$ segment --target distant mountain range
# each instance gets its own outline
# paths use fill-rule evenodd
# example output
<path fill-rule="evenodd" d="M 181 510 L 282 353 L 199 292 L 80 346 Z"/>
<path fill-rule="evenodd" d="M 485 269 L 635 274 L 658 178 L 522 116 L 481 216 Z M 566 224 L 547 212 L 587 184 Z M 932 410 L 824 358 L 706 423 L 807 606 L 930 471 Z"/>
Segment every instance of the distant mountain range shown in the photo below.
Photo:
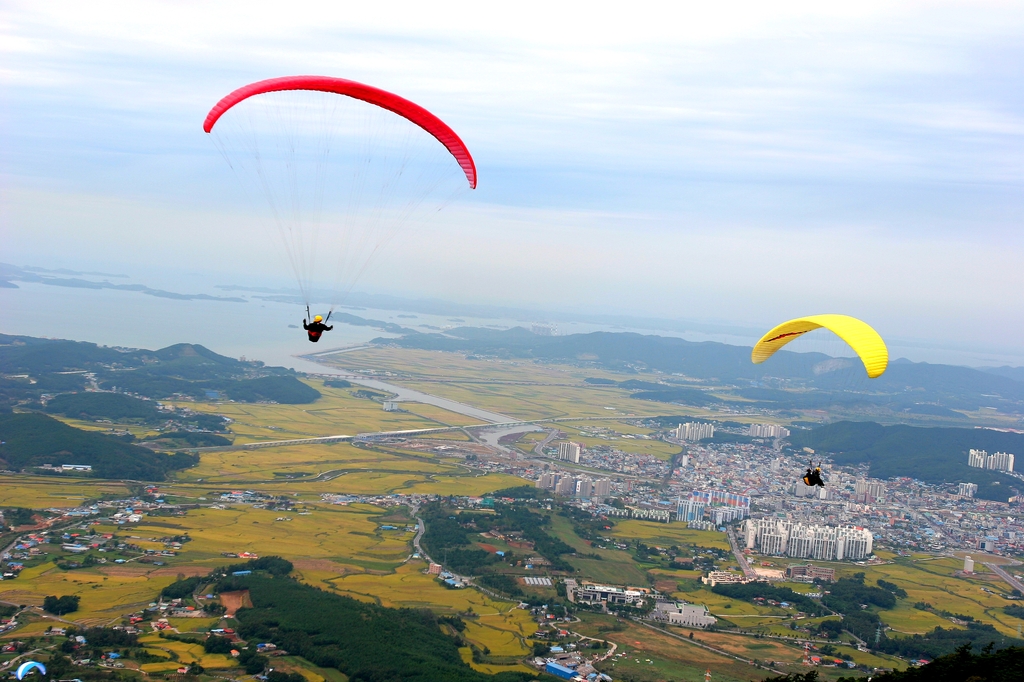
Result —
<path fill-rule="evenodd" d="M 397 339 L 374 339 L 374 344 L 469 353 L 479 355 L 573 363 L 625 372 L 654 371 L 665 374 L 660 386 L 648 386 L 634 394 L 635 398 L 700 406 L 730 400 L 754 400 L 768 408 L 781 410 L 820 409 L 839 406 L 889 412 L 892 417 L 967 418 L 954 410 L 973 411 L 989 406 L 1005 414 L 1024 415 L 1024 380 L 1018 380 L 1024 368 L 999 368 L 989 371 L 948 365 L 894 361 L 879 379 L 868 380 L 857 358 L 833 358 L 820 353 L 779 352 L 761 366 L 752 364 L 749 348 L 714 342 L 691 342 L 679 338 L 631 333 L 598 332 L 560 336 L 540 336 L 520 327 L 502 331 L 483 328 L 462 327 L 439 333 L 411 333 Z"/>
<path fill-rule="evenodd" d="M 49 270 L 42 268 L 20 267 L 0 262 L 0 288 L 18 288 L 14 281 L 29 282 L 52 286 L 85 289 L 110 289 L 139 292 L 146 295 L 177 300 L 199 300 L 246 303 L 246 299 L 238 297 L 221 297 L 204 294 L 182 294 L 153 288 L 140 284 L 118 284 L 107 281 L 86 280 L 79 277 L 56 277 L 55 274 L 66 275 L 124 278 L 126 276 L 92 272 L 80 272 L 63 269 L 57 270 Z"/>

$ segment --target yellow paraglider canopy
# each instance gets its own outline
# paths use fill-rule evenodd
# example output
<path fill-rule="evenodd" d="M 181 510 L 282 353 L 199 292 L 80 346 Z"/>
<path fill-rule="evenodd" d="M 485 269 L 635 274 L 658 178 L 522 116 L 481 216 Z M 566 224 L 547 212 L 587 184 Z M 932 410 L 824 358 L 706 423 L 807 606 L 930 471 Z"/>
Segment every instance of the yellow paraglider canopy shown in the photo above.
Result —
<path fill-rule="evenodd" d="M 765 361 L 786 344 L 808 332 L 820 328 L 825 328 L 833 332 L 849 345 L 861 359 L 870 378 L 876 378 L 886 371 L 888 360 L 888 352 L 884 341 L 874 329 L 861 320 L 846 315 L 827 314 L 798 318 L 783 323 L 775 327 L 762 337 L 752 349 L 752 362 L 758 364 Z"/>

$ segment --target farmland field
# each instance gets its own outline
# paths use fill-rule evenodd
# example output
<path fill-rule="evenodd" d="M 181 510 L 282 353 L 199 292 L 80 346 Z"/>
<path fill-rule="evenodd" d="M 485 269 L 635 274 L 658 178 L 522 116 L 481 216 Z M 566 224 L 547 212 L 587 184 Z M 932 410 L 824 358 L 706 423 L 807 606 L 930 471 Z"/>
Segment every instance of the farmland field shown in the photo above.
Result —
<path fill-rule="evenodd" d="M 0 481 L 0 506 L 13 506 L 37 509 L 52 507 L 77 507 L 87 500 L 108 496 L 112 497 L 127 496 L 128 490 L 125 485 L 117 481 L 110 481 L 62 477 L 58 480 L 46 477 L 23 475 L 4 475 Z"/>
<path fill-rule="evenodd" d="M 713 531 L 701 531 L 688 529 L 679 524 L 667 524 L 658 522 L 628 519 L 617 523 L 611 533 L 613 537 L 629 540 L 640 540 L 649 545 L 655 545 L 664 547 L 688 545 L 725 550 L 729 550 L 730 546 L 724 533 Z"/>

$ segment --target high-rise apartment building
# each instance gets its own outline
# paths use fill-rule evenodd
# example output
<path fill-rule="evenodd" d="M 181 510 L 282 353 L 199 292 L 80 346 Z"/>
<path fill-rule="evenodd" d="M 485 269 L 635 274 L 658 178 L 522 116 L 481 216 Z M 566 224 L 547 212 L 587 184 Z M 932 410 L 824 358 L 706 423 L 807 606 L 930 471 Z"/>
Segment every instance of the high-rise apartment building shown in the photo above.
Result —
<path fill-rule="evenodd" d="M 755 424 L 750 425 L 748 432 L 751 437 L 760 438 L 785 438 L 790 435 L 790 431 L 784 427 L 776 424 Z"/>
<path fill-rule="evenodd" d="M 1014 472 L 1014 454 L 997 452 L 989 457 L 986 468 L 998 471 Z"/>
<path fill-rule="evenodd" d="M 876 481 L 861 478 L 855 481 L 855 501 L 859 503 L 870 504 L 883 498 L 885 493 L 884 483 Z"/>
<path fill-rule="evenodd" d="M 561 476 L 559 473 L 553 472 L 544 472 L 539 478 L 536 484 L 536 488 L 549 489 L 554 489 Z"/>
<path fill-rule="evenodd" d="M 977 484 L 971 483 L 959 483 L 958 488 L 958 496 L 962 498 L 973 498 L 977 492 L 978 488 Z"/>
<path fill-rule="evenodd" d="M 972 467 L 999 471 L 1014 472 L 1014 454 L 998 452 L 990 455 L 984 450 L 979 450 L 971 449 L 969 452 L 968 465 Z"/>
<path fill-rule="evenodd" d="M 851 526 L 836 527 L 797 523 L 770 518 L 745 520 L 741 534 L 748 549 L 757 549 L 764 554 L 779 555 L 820 560 L 859 560 L 867 558 L 872 552 L 873 536 L 867 529 Z"/>
<path fill-rule="evenodd" d="M 682 522 L 690 522 L 703 520 L 705 509 L 705 504 L 703 500 L 695 499 L 687 499 L 679 498 L 677 506 L 676 520 Z"/>
<path fill-rule="evenodd" d="M 571 477 L 563 477 L 555 484 L 554 492 L 559 495 L 570 496 L 575 495 L 576 489 L 576 481 Z"/>
<path fill-rule="evenodd" d="M 582 445 L 574 442 L 563 442 L 559 444 L 558 455 L 558 460 L 567 461 L 578 464 L 580 461 L 582 450 Z"/>
<path fill-rule="evenodd" d="M 579 498 L 588 499 L 592 496 L 593 483 L 589 477 L 583 477 L 575 479 L 575 497 Z"/>
<path fill-rule="evenodd" d="M 691 422 L 679 425 L 675 431 L 675 436 L 678 440 L 687 441 L 697 441 L 714 437 L 714 425 L 709 423 Z"/>

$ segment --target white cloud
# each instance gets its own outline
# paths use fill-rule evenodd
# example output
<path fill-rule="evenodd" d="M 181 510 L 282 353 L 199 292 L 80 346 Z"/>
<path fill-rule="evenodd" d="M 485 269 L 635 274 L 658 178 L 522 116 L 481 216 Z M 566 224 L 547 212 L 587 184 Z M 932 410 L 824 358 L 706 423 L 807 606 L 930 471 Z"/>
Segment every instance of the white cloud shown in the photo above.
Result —
<path fill-rule="evenodd" d="M 1024 247 L 1018 234 L 1022 204 L 1024 111 L 1017 96 L 1024 8 L 1020 3 L 658 3 L 628 8 L 620 3 L 377 3 L 94 2 L 7 2 L 0 14 L 0 84 L 5 98 L 3 256 L 29 263 L 60 245 L 65 266 L 78 258 L 111 263 L 156 253 L 166 263 L 234 274 L 283 271 L 274 247 L 242 238 L 248 219 L 221 188 L 230 181 L 199 126 L 206 111 L 222 94 L 249 80 L 289 73 L 331 73 L 381 85 L 434 109 L 457 128 L 477 155 L 482 185 L 452 216 L 441 242 L 412 237 L 389 256 L 399 274 L 376 278 L 374 284 L 497 303 L 573 306 L 769 322 L 789 312 L 866 311 L 905 337 L 1016 344 L 1022 312 L 1010 292 L 1020 291 Z"/>

